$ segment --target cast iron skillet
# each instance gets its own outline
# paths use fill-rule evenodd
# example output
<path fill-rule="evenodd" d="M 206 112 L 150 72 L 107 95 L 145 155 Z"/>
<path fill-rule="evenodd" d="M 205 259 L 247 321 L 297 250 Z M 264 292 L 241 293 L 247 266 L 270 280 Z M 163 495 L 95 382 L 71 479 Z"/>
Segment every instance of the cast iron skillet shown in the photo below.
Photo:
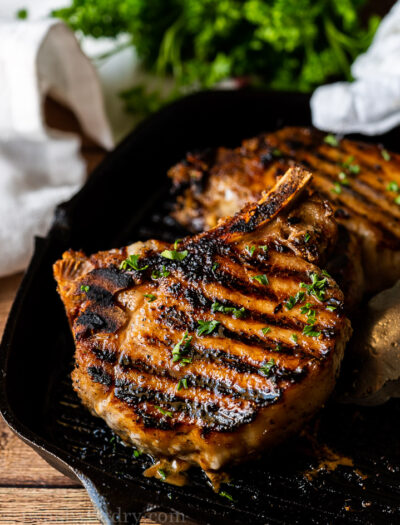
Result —
<path fill-rule="evenodd" d="M 140 125 L 95 171 L 81 191 L 72 199 L 58 208 L 52 229 L 46 238 L 37 239 L 34 255 L 13 305 L 1 346 L 0 365 L 0 411 L 10 427 L 53 466 L 69 476 L 82 482 L 105 523 L 138 523 L 142 514 L 153 509 L 174 509 L 203 524 L 363 523 L 398 523 L 400 519 L 400 401 L 392 401 L 381 407 L 363 408 L 329 403 L 315 424 L 313 438 L 299 437 L 284 445 L 270 456 L 233 470 L 231 483 L 222 489 L 229 497 L 214 493 L 199 470 L 193 469 L 190 486 L 179 488 L 142 476 L 142 470 L 152 462 L 148 456 L 134 457 L 132 449 L 123 446 L 102 421 L 91 416 L 80 404 L 71 387 L 69 376 L 74 348 L 62 304 L 56 293 L 51 266 L 67 248 L 82 249 L 88 253 L 111 248 L 141 239 L 156 237 L 172 240 L 183 235 L 173 222 L 165 218 L 173 201 L 165 175 L 168 168 L 190 150 L 221 145 L 235 146 L 244 138 L 285 125 L 310 125 L 308 97 L 295 94 L 218 91 L 195 94 L 167 107 Z M 326 456 L 327 446 L 342 456 L 350 457 L 354 464 L 312 475 L 305 475 L 310 468 L 318 466 L 320 451 Z M 395 131 L 382 138 L 387 148 L 398 149 L 399 132 Z"/>

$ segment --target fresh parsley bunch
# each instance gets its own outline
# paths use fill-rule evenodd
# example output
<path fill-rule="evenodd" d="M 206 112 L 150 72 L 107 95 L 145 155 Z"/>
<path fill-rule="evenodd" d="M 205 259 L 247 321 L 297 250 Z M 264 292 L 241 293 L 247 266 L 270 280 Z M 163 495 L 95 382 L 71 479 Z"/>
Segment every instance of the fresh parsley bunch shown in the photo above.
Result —
<path fill-rule="evenodd" d="M 307 92 L 327 81 L 340 78 L 350 79 L 350 63 L 368 47 L 380 20 L 375 16 L 370 18 L 366 28 L 359 23 L 359 12 L 366 0 L 73 0 L 70 6 L 54 12 L 55 16 L 62 18 L 75 30 L 94 37 L 116 37 L 123 33 L 128 33 L 145 68 L 161 76 L 172 75 L 175 81 L 175 88 L 170 98 L 176 97 L 190 89 L 208 88 L 227 78 L 238 77 L 255 86 L 279 90 L 296 90 Z M 150 111 L 157 109 L 163 101 L 158 92 L 148 93 L 142 85 L 123 94 L 128 109 Z"/>

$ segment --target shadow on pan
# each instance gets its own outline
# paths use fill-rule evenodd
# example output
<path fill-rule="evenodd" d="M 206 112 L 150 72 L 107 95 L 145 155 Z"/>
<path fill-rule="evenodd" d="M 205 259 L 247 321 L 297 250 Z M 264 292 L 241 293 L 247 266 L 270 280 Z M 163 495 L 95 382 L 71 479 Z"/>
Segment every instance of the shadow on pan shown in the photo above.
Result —
<path fill-rule="evenodd" d="M 72 199 L 58 208 L 53 226 L 47 238 L 37 239 L 35 253 L 14 303 L 2 342 L 0 358 L 0 407 L 2 415 L 13 430 L 53 466 L 69 476 L 82 482 L 105 523 L 139 523 L 142 514 L 152 510 L 175 510 L 202 524 L 253 524 L 400 523 L 400 401 L 392 401 L 381 407 L 363 408 L 330 403 L 314 423 L 311 438 L 304 435 L 285 444 L 270 457 L 233 469 L 231 482 L 222 488 L 225 495 L 215 494 L 199 469 L 193 469 L 189 486 L 179 488 L 142 476 L 142 471 L 151 464 L 151 458 L 124 446 L 102 421 L 93 417 L 81 405 L 71 386 L 69 377 L 74 349 L 63 307 L 56 293 L 51 264 L 68 248 L 81 249 L 89 253 L 127 244 L 133 241 L 154 237 L 172 241 L 185 233 L 167 217 L 173 201 L 165 174 L 170 166 L 181 159 L 187 151 L 222 145 L 235 147 L 243 138 L 286 125 L 310 125 L 308 97 L 303 95 L 246 91 L 234 92 L 212 91 L 192 95 L 167 107 L 141 124 L 95 171 L 83 189 Z M 396 131 L 379 138 L 387 147 L 395 150 L 400 134 Z M 317 472 L 322 453 L 336 468 Z"/>

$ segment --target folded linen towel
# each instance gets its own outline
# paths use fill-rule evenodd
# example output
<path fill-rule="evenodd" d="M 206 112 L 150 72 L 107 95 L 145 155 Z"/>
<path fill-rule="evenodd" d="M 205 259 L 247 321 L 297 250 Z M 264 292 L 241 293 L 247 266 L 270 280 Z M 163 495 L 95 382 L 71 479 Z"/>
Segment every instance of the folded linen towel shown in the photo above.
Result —
<path fill-rule="evenodd" d="M 368 135 L 374 135 L 383 133 L 400 124 L 400 0 L 393 7 L 386 17 L 382 20 L 371 45 L 367 52 L 357 58 L 351 69 L 355 82 L 339 82 L 317 88 L 312 97 L 311 102 L 312 117 L 313 123 L 317 128 L 341 134 L 359 132 Z"/>
<path fill-rule="evenodd" d="M 74 34 L 61 22 L 50 19 L 28 21 L 0 20 L 0 276 L 13 273 L 26 267 L 33 249 L 33 236 L 45 234 L 51 222 L 55 205 L 71 197 L 84 181 L 85 167 L 79 153 L 80 139 L 72 134 L 48 129 L 43 114 L 44 100 L 47 94 L 72 109 L 86 134 L 105 149 L 110 149 L 114 143 L 104 109 L 101 88 L 96 72 L 91 63 L 81 51 Z"/>

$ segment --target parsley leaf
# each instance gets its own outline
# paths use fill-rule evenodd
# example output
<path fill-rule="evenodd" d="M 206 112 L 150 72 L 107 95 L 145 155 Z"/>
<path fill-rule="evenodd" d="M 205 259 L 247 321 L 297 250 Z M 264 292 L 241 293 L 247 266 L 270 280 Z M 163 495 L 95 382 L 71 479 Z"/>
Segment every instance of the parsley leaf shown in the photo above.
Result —
<path fill-rule="evenodd" d="M 393 181 L 391 181 L 387 186 L 387 190 L 391 192 L 398 192 L 400 188 L 397 182 Z"/>
<path fill-rule="evenodd" d="M 148 302 L 153 302 L 156 298 L 157 297 L 153 294 L 144 294 L 144 298 L 145 296 L 148 300 Z"/>
<path fill-rule="evenodd" d="M 173 250 L 164 250 L 160 255 L 165 258 L 172 260 L 176 260 L 180 261 L 184 260 L 187 256 L 189 251 L 185 250 L 181 251 Z"/>
<path fill-rule="evenodd" d="M 167 477 L 167 473 L 163 470 L 162 469 L 158 469 L 158 471 L 157 471 L 160 477 L 163 481 L 165 481 Z"/>
<path fill-rule="evenodd" d="M 261 329 L 261 330 L 264 335 L 265 335 L 271 331 L 271 328 L 268 326 Z"/>
<path fill-rule="evenodd" d="M 148 265 L 141 267 L 138 266 L 140 256 L 136 254 L 133 255 L 130 255 L 128 258 L 121 262 L 120 267 L 119 267 L 121 270 L 132 269 L 136 271 L 142 271 L 148 268 Z"/>
<path fill-rule="evenodd" d="M 232 502 L 234 501 L 233 497 L 228 493 L 224 491 L 220 491 L 218 494 L 221 496 L 226 498 Z"/>
<path fill-rule="evenodd" d="M 90 286 L 88 285 L 81 285 L 80 289 L 82 289 L 80 290 L 86 293 L 90 290 Z"/>
<path fill-rule="evenodd" d="M 381 152 L 382 157 L 385 161 L 389 161 L 391 160 L 391 156 L 387 150 L 386 149 L 382 149 Z"/>
<path fill-rule="evenodd" d="M 237 319 L 241 318 L 244 316 L 245 312 L 245 308 L 243 307 L 239 308 L 231 307 L 227 307 L 218 302 L 214 302 L 212 305 L 211 310 L 214 314 L 216 312 L 227 313 L 232 313 L 233 317 Z"/>
<path fill-rule="evenodd" d="M 193 337 L 188 335 L 188 332 L 186 331 L 181 340 L 176 344 L 172 350 L 173 362 L 180 362 L 184 364 L 187 364 L 191 362 L 191 360 L 184 357 L 187 353 L 189 349 L 191 341 L 192 341 Z"/>
<path fill-rule="evenodd" d="M 275 364 L 275 361 L 272 357 L 268 362 L 263 365 L 259 368 L 259 372 L 267 377 L 270 375 L 272 369 Z"/>
<path fill-rule="evenodd" d="M 306 289 L 308 294 L 317 297 L 320 301 L 324 301 L 325 291 L 326 286 L 328 281 L 327 277 L 321 278 L 315 273 L 310 274 L 311 284 L 307 284 L 303 282 L 300 285 L 301 287 Z"/>
<path fill-rule="evenodd" d="M 188 387 L 187 378 L 181 378 L 178 382 L 177 387 L 177 389 L 179 392 L 182 388 L 187 389 Z"/>
<path fill-rule="evenodd" d="M 293 342 L 296 343 L 298 342 L 298 338 L 297 334 L 291 334 L 291 336 L 290 337 Z"/>
<path fill-rule="evenodd" d="M 264 273 L 263 275 L 258 275 L 250 277 L 252 278 L 250 279 L 255 280 L 258 282 L 263 285 L 268 285 L 269 283 L 267 276 Z"/>
<path fill-rule="evenodd" d="M 208 335 L 211 334 L 220 323 L 219 321 L 214 320 L 210 321 L 198 320 L 197 323 L 198 321 L 197 335 L 200 336 L 204 334 Z"/>
<path fill-rule="evenodd" d="M 170 275 L 170 271 L 166 270 L 165 266 L 163 264 L 161 272 L 160 270 L 154 270 L 151 275 L 152 279 L 158 279 L 162 277 L 167 277 Z"/>
<path fill-rule="evenodd" d="M 305 325 L 303 330 L 303 334 L 310 337 L 318 337 L 322 334 L 320 333 L 322 332 L 314 330 L 313 325 L 307 325 L 309 324 Z"/>
<path fill-rule="evenodd" d="M 155 405 L 155 408 L 163 415 L 167 417 L 168 417 L 172 418 L 173 416 L 172 412 L 164 409 L 162 407 Z"/>
<path fill-rule="evenodd" d="M 335 182 L 333 187 L 331 189 L 332 192 L 337 194 L 341 194 L 342 189 L 340 184 L 339 182 Z"/>
<path fill-rule="evenodd" d="M 251 246 L 246 246 L 245 248 L 248 253 L 250 256 L 251 258 L 253 255 L 256 247 L 253 245 Z"/>
<path fill-rule="evenodd" d="M 332 134 L 329 134 L 324 137 L 324 142 L 329 145 L 333 147 L 337 147 L 339 146 L 339 142 L 336 136 Z"/>
<path fill-rule="evenodd" d="M 304 300 L 305 294 L 306 293 L 299 291 L 301 292 L 297 292 L 295 296 L 290 296 L 287 301 L 286 300 L 285 307 L 288 309 L 286 310 L 291 310 L 296 304 L 300 303 Z"/>

